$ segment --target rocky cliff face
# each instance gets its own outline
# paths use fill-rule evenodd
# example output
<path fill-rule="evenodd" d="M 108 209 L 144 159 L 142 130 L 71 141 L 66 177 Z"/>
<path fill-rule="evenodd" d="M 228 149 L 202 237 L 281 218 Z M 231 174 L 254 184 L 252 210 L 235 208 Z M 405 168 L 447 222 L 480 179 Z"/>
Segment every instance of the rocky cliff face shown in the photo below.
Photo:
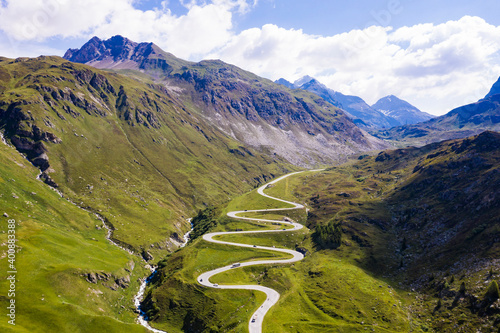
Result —
<path fill-rule="evenodd" d="M 360 150 L 381 148 L 385 144 L 374 140 L 356 126 L 352 122 L 343 112 L 314 95 L 303 91 L 287 91 L 271 82 L 257 77 L 236 67 L 217 61 L 205 61 L 197 65 L 174 75 L 169 81 L 169 86 L 188 92 L 188 96 L 202 109 L 211 122 L 233 137 L 253 147 L 268 147 L 272 152 L 284 157 L 292 163 L 303 166 L 311 166 L 315 163 L 328 163 L 338 159 L 339 155 L 348 155 Z"/>
<path fill-rule="evenodd" d="M 185 62 L 162 50 L 158 46 L 153 43 L 137 43 L 121 36 L 115 36 L 107 40 L 102 40 L 95 36 L 79 49 L 69 49 L 63 57 L 69 61 L 86 64 L 90 65 L 97 68 L 122 69 L 149 70 L 160 70 L 167 73 L 172 70 L 172 65 L 186 65 L 190 62 Z"/>

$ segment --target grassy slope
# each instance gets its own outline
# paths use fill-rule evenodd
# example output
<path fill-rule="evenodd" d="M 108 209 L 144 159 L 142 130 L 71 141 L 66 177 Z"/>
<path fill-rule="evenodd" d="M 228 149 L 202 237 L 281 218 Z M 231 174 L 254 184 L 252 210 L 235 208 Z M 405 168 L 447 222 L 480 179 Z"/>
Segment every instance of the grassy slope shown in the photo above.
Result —
<path fill-rule="evenodd" d="M 186 108 L 176 94 L 168 92 L 162 87 L 80 65 L 65 62 L 61 59 L 45 57 L 23 61 L 5 59 L 1 62 L 2 72 L 0 87 L 5 92 L 1 100 L 4 110 L 17 101 L 22 114 L 29 114 L 34 118 L 20 121 L 18 127 L 31 132 L 34 124 L 44 132 L 50 132 L 63 141 L 59 144 L 44 142 L 52 171 L 50 175 L 60 186 L 62 191 L 83 205 L 101 212 L 116 229 L 113 236 L 137 249 L 148 247 L 149 251 L 165 254 L 167 249 L 174 249 L 168 237 L 185 232 L 188 227 L 185 219 L 198 209 L 206 205 L 227 201 L 230 197 L 248 190 L 263 180 L 287 170 L 280 161 L 241 147 L 237 142 L 213 128 L 194 110 Z M 80 107 L 78 102 L 62 97 L 61 91 L 70 91 L 82 101 L 96 107 Z M 17 128 L 12 128 L 12 118 L 6 118 L 2 125 L 9 136 L 15 136 Z M 99 84 L 91 83 L 94 75 L 102 80 Z M 127 97 L 127 103 L 120 95 L 120 85 Z M 72 108 L 73 116 L 63 108 Z"/>
<path fill-rule="evenodd" d="M 391 288 L 383 281 L 360 268 L 352 257 L 349 251 L 315 251 L 307 228 L 293 233 L 279 234 L 242 235 L 222 236 L 224 240 L 253 244 L 293 248 L 300 247 L 310 251 L 304 260 L 289 266 L 276 265 L 263 267 L 250 267 L 229 271 L 214 277 L 214 281 L 222 283 L 257 283 L 274 288 L 281 293 L 280 301 L 269 313 L 264 324 L 264 330 L 270 332 L 354 332 L 372 327 L 379 331 L 392 331 L 407 332 L 412 324 L 408 319 L 407 299 Z M 185 332 L 210 332 L 210 328 L 214 328 L 218 331 L 246 332 L 249 316 L 253 312 L 255 305 L 249 307 L 247 302 L 237 302 L 229 292 L 208 290 L 195 285 L 193 279 L 204 270 L 200 269 L 195 275 L 191 273 L 193 269 L 178 263 L 179 257 L 183 258 L 182 262 L 186 264 L 193 262 L 199 263 L 216 261 L 218 266 L 228 263 L 241 261 L 245 254 L 253 257 L 252 253 L 245 249 L 223 247 L 213 244 L 209 244 L 199 239 L 165 260 L 164 279 L 157 281 L 155 286 L 150 290 L 149 298 L 155 300 L 159 315 L 154 318 L 156 326 L 170 328 L 170 332 L 180 332 L 183 327 L 179 324 L 195 312 L 198 322 L 205 323 L 194 330 L 184 327 Z M 267 201 L 269 207 L 277 204 L 252 192 L 232 201 L 225 210 L 258 208 Z M 295 184 L 303 182 L 305 178 L 316 178 L 322 175 L 307 174 L 291 177 L 288 182 L 283 181 L 267 191 L 271 194 L 281 193 L 295 189 Z M 254 223 L 234 222 L 221 216 L 217 230 L 254 229 Z M 220 309 L 238 309 L 241 307 L 246 312 L 228 318 Z M 180 288 L 189 296 L 184 299 L 170 296 L 173 291 Z M 200 311 L 200 304 L 213 308 L 213 311 Z M 296 197 L 289 192 L 282 197 L 289 199 Z M 305 221 L 304 211 L 301 216 L 297 214 L 296 219 Z M 175 300 L 175 307 L 171 306 Z"/>
<path fill-rule="evenodd" d="M 49 331 L 68 332 L 93 332 L 97 331 L 118 332 L 145 332 L 142 327 L 134 323 L 136 315 L 132 311 L 133 306 L 132 297 L 138 290 L 137 278 L 147 274 L 142 262 L 133 256 L 111 244 L 105 238 L 107 230 L 95 228 L 102 223 L 92 215 L 80 209 L 63 199 L 46 185 L 36 179 L 39 171 L 23 158 L 12 148 L 0 143 L 0 207 L 9 217 L 1 216 L 0 233 L 0 303 L 4 317 L 8 300 L 7 295 L 8 286 L 6 278 L 7 266 L 6 252 L 7 248 L 7 219 L 15 219 L 17 223 L 16 235 L 18 240 L 16 258 L 17 277 L 16 288 L 16 322 L 15 331 L 4 319 L 0 321 L 0 329 L 4 332 L 45 332 Z M 86 281 L 82 275 L 89 272 L 105 272 L 119 278 L 130 274 L 131 283 L 128 288 L 114 291 L 100 284 L 92 284 Z M 132 263 L 135 267 L 131 274 L 125 270 L 131 268 Z"/>
<path fill-rule="evenodd" d="M 248 313 L 252 313 L 262 299 L 263 295 L 255 295 L 248 291 L 234 291 L 226 290 L 222 292 L 215 290 L 203 288 L 196 283 L 196 277 L 203 272 L 224 265 L 239 261 L 243 261 L 255 258 L 275 258 L 273 252 L 248 250 L 234 251 L 233 247 L 210 244 L 199 239 L 184 249 L 174 253 L 164 261 L 165 268 L 161 269 L 153 283 L 156 287 L 145 299 L 146 308 L 150 309 L 147 313 L 154 322 L 153 326 L 172 332 L 194 332 L 206 330 L 241 332 L 246 330 Z"/>
<path fill-rule="evenodd" d="M 486 312 L 485 308 L 491 305 L 483 300 L 489 284 L 499 276 L 498 255 L 498 190 L 500 182 L 498 175 L 500 135 L 490 132 L 471 139 L 451 141 L 427 146 L 420 149 L 411 148 L 385 152 L 376 157 L 367 157 L 356 163 L 334 168 L 312 177 L 296 177 L 292 193 L 286 191 L 283 183 L 268 191 L 292 199 L 307 200 L 311 208 L 308 220 L 309 227 L 332 220 L 342 223 L 343 245 L 333 252 L 343 256 L 372 273 L 383 276 L 392 284 L 407 290 L 417 289 L 416 299 L 410 305 L 412 314 L 423 322 L 422 329 L 468 332 L 480 326 L 486 331 L 496 331 L 498 306 L 494 304 Z M 465 285 L 465 292 L 459 292 L 461 283 Z M 439 298 L 442 306 L 437 308 Z"/>
<path fill-rule="evenodd" d="M 498 302 L 486 301 L 485 295 L 490 283 L 500 277 L 498 258 L 498 217 L 499 159 L 500 135 L 489 132 L 473 138 L 430 145 L 419 149 L 410 148 L 385 152 L 318 173 L 306 173 L 291 177 L 266 190 L 271 195 L 298 202 L 306 202 L 309 210 L 307 218 L 296 216 L 311 229 L 332 220 L 342 224 L 342 245 L 336 250 L 317 249 L 306 230 L 292 234 L 227 236 L 221 238 L 251 244 L 300 247 L 309 251 L 305 259 L 291 266 L 251 267 L 229 271 L 214 278 L 221 283 L 248 283 L 255 282 L 275 288 L 282 294 L 278 306 L 274 307 L 265 321 L 264 330 L 274 332 L 360 331 L 366 328 L 391 332 L 447 331 L 470 332 L 479 329 L 486 332 L 497 332 Z M 254 209 L 266 205 L 265 200 L 252 192 L 230 202 L 226 209 Z M 165 299 L 157 305 L 161 310 L 168 304 L 167 281 L 156 289 L 152 289 L 151 294 Z M 230 222 L 224 218 L 219 221 L 219 229 L 245 229 L 245 222 Z M 221 320 L 218 313 L 200 315 L 198 319 L 210 325 Z M 177 307 L 185 314 L 192 305 L 181 302 Z M 197 240 L 188 249 L 199 249 L 205 244 Z M 230 306 L 221 297 L 217 306 Z M 176 274 L 182 274 L 183 268 L 178 266 Z M 239 249 L 234 249 L 230 255 L 238 255 Z"/>

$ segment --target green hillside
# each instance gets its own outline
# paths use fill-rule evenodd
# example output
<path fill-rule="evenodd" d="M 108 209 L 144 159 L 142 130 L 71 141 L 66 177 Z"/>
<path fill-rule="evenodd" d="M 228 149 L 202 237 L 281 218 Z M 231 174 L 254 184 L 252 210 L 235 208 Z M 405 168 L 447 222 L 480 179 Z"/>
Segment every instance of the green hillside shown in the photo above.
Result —
<path fill-rule="evenodd" d="M 486 332 L 496 332 L 498 328 L 498 293 L 496 288 L 500 272 L 498 261 L 499 213 L 498 199 L 500 180 L 500 134 L 493 132 L 486 132 L 476 137 L 433 144 L 420 148 L 409 148 L 383 152 L 375 156 L 363 155 L 356 161 L 317 173 L 306 173 L 292 177 L 265 191 L 270 195 L 308 204 L 308 215 L 294 215 L 294 219 L 306 225 L 310 230 L 296 232 L 288 237 L 281 235 L 225 235 L 224 239 L 243 243 L 294 248 L 307 251 L 306 258 L 290 267 L 251 267 L 227 272 L 216 277 L 218 283 L 258 283 L 278 290 L 283 295 L 264 321 L 264 330 L 271 332 L 357 332 L 365 329 L 386 332 L 470 332 L 480 327 Z M 160 277 L 150 289 L 145 307 L 152 316 L 155 326 L 167 328 L 172 332 L 244 331 L 255 306 L 252 298 L 237 299 L 228 291 L 201 289 L 194 280 L 197 274 L 212 268 L 200 266 L 207 257 L 222 258 L 217 266 L 247 258 L 246 250 L 224 248 L 197 239 L 185 248 L 163 261 Z M 221 208 L 200 215 L 196 223 L 213 231 L 259 228 L 257 224 L 232 221 L 223 215 L 226 209 Z M 227 210 L 265 207 L 264 199 L 253 192 L 231 202 Z M 189 293 L 188 299 L 172 296 L 179 287 Z M 194 316 L 195 326 L 179 325 Z M 214 304 L 213 311 L 201 311 L 206 304 Z M 237 312 L 239 316 L 229 317 L 227 308 Z M 243 309 L 247 316 L 241 316 L 239 309 Z"/>
<path fill-rule="evenodd" d="M 11 142 L 43 171 L 42 178 L 79 204 L 103 215 L 114 230 L 113 238 L 138 252 L 146 248 L 149 252 L 172 250 L 176 248 L 179 238 L 189 227 L 186 219 L 198 209 L 206 205 L 226 201 L 235 194 L 242 193 L 277 174 L 286 172 L 291 168 L 278 157 L 270 157 L 242 145 L 210 124 L 193 108 L 189 108 L 182 103 L 177 95 L 173 94 L 160 85 L 139 81 L 119 75 L 68 62 L 58 57 L 41 57 L 36 59 L 3 59 L 0 63 L 0 89 L 3 93 L 0 99 L 0 125 L 7 139 Z"/>
<path fill-rule="evenodd" d="M 437 331 L 457 331 L 470 332 L 473 328 L 482 327 L 489 332 L 498 330 L 496 299 L 486 297 L 488 287 L 499 278 L 498 253 L 500 249 L 497 241 L 500 234 L 499 224 L 500 146 L 500 134 L 493 132 L 485 132 L 477 136 L 461 140 L 447 141 L 418 148 L 409 148 L 383 152 L 374 157 L 362 156 L 359 161 L 351 165 L 333 168 L 314 178 L 297 182 L 294 195 L 304 199 L 312 206 L 307 220 L 309 228 L 329 222 L 339 223 L 342 231 L 342 244 L 335 252 L 344 253 L 360 267 L 377 276 L 381 276 L 394 286 L 407 291 L 415 291 L 411 305 L 411 313 L 422 321 L 422 326 Z"/>
<path fill-rule="evenodd" d="M 385 281 L 359 266 L 350 253 L 351 249 L 339 252 L 334 250 L 324 251 L 317 249 L 311 237 L 312 230 L 304 229 L 286 234 L 228 235 L 217 239 L 241 243 L 291 248 L 307 252 L 305 259 L 292 265 L 253 266 L 229 271 L 214 277 L 213 282 L 223 284 L 259 284 L 273 288 L 281 294 L 279 301 L 265 317 L 263 331 L 270 332 L 355 332 L 373 327 L 382 332 L 408 332 L 412 327 L 420 327 L 409 311 L 409 299 L 405 293 L 394 289 Z M 258 305 L 259 293 L 200 288 L 195 279 L 201 272 L 227 264 L 263 257 L 263 253 L 209 243 L 197 238 L 185 248 L 166 258 L 161 264 L 161 268 L 149 291 L 143 306 L 153 322 L 153 326 L 172 332 L 248 332 L 248 319 Z M 208 211 L 194 221 L 196 230 L 197 225 L 212 225 L 211 231 L 226 231 L 276 228 L 280 226 L 234 221 L 224 216 L 226 209 Z M 297 184 L 306 184 L 323 177 L 324 173 L 308 173 L 304 175 L 289 177 L 266 191 L 274 196 L 297 200 L 296 195 L 289 195 L 301 187 Z M 264 208 L 274 203 L 258 195 L 254 191 L 231 202 L 227 210 Z M 308 217 L 303 209 L 301 212 L 282 212 L 297 221 L 308 224 Z M 280 212 L 270 212 L 274 218 Z M 266 257 L 273 258 L 274 252 Z"/>
<path fill-rule="evenodd" d="M 132 299 L 139 286 L 137 280 L 147 274 L 143 261 L 111 244 L 106 238 L 107 231 L 93 214 L 86 212 L 69 202 L 36 178 L 39 172 L 13 148 L 0 143 L 0 245 L 0 306 L 4 309 L 0 327 L 1 332 L 93 332 L 97 331 L 116 332 L 146 332 L 143 328 L 135 323 Z M 15 261 L 7 261 L 9 220 L 15 220 L 15 232 L 16 242 Z M 11 299 L 15 299 L 15 326 L 8 323 L 5 314 Z M 12 263 L 17 272 L 14 289 L 8 278 Z M 99 276 L 99 280 L 92 283 L 88 281 L 88 274 Z M 12 295 L 8 290 L 15 290 Z"/>

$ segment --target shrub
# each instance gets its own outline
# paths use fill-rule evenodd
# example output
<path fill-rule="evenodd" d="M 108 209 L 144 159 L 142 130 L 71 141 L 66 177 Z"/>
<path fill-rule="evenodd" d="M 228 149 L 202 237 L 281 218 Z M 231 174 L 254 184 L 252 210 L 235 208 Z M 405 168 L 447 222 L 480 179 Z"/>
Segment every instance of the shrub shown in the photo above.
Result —
<path fill-rule="evenodd" d="M 212 229 L 217 226 L 218 222 L 217 219 L 220 212 L 218 208 L 212 207 L 207 208 L 199 211 L 197 216 L 193 218 L 191 222 L 193 226 L 193 229 L 190 235 L 190 240 L 193 240 L 199 237 L 208 232 Z"/>
<path fill-rule="evenodd" d="M 315 231 L 312 236 L 314 241 L 319 248 L 326 249 L 335 249 L 341 246 L 341 241 L 342 231 L 340 223 L 331 221 L 326 225 L 319 225 L 315 227 Z"/>
<path fill-rule="evenodd" d="M 493 302 L 500 298 L 500 292 L 498 284 L 496 281 L 496 280 L 491 281 L 491 282 L 485 295 L 485 300 L 487 300 L 491 302 Z"/>

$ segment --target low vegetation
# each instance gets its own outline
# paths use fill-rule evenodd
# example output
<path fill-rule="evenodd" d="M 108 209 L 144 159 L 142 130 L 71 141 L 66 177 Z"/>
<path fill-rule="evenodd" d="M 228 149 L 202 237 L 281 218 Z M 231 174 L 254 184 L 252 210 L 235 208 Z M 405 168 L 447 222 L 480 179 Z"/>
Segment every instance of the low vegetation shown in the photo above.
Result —
<path fill-rule="evenodd" d="M 312 238 L 319 248 L 324 249 L 334 249 L 338 248 L 341 244 L 342 233 L 341 224 L 331 221 L 326 225 L 317 225 L 313 234 L 312 233 Z"/>

